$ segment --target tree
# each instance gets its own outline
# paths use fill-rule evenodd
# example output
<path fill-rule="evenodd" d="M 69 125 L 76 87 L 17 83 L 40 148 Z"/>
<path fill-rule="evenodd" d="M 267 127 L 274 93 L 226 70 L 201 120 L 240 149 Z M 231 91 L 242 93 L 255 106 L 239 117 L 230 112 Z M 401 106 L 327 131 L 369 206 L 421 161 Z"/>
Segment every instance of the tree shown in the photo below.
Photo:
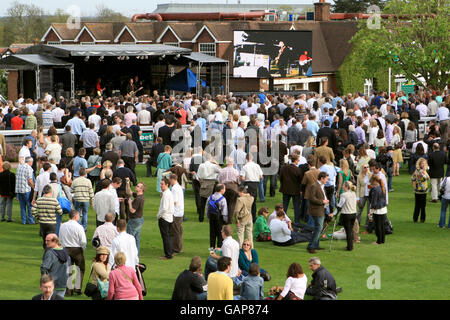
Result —
<path fill-rule="evenodd" d="M 377 5 L 381 10 L 384 7 L 386 0 L 335 0 L 332 6 L 332 12 L 337 13 L 366 13 L 369 6 L 373 5 Z"/>
<path fill-rule="evenodd" d="M 33 4 L 23 4 L 16 1 L 7 9 L 7 17 L 4 26 L 4 44 L 8 46 L 12 43 L 31 43 L 36 39 L 40 39 L 48 27 L 45 14 L 43 9 Z"/>
<path fill-rule="evenodd" d="M 129 18 L 126 17 L 122 15 L 122 14 L 111 9 L 102 4 L 101 5 L 97 5 L 96 10 L 97 8 L 96 20 L 102 22 L 100 21 L 115 22 L 128 22 Z"/>
<path fill-rule="evenodd" d="M 391 0 L 385 8 L 384 13 L 392 14 L 388 18 L 381 21 L 380 28 L 374 29 L 367 26 L 368 22 L 361 22 L 358 33 L 352 38 L 357 63 L 364 66 L 366 71 L 366 77 L 370 78 L 372 74 L 381 68 L 392 68 L 394 74 L 403 74 L 410 80 L 414 80 L 416 84 L 435 89 L 444 89 L 449 79 L 450 62 L 449 51 L 450 35 L 449 12 L 448 0 L 411 0 L 407 2 L 403 0 Z M 421 76 L 426 81 L 421 81 Z"/>

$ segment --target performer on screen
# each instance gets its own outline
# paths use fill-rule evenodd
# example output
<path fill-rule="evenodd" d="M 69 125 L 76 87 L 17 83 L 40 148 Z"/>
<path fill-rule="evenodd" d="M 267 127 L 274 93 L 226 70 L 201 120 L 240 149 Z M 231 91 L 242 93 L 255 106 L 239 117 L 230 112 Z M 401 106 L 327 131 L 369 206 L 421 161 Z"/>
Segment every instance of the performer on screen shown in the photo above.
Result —
<path fill-rule="evenodd" d="M 286 45 L 283 41 L 279 41 L 278 45 L 275 46 L 280 47 L 277 57 L 273 60 L 278 67 L 280 74 L 281 77 L 286 77 L 287 68 L 288 62 L 288 50 L 292 50 L 292 48 L 287 46 Z"/>
<path fill-rule="evenodd" d="M 310 65 L 311 65 L 312 59 L 311 57 L 308 57 L 308 53 L 309 52 L 305 51 L 304 52 L 299 58 L 299 63 L 301 71 L 301 74 L 305 75 Z"/>

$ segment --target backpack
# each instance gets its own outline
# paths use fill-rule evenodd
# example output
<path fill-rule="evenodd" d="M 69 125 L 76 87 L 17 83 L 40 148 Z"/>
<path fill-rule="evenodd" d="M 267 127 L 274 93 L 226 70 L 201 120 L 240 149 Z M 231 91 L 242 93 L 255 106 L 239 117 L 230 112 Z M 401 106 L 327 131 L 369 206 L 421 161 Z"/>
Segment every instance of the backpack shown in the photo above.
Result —
<path fill-rule="evenodd" d="M 442 187 L 440 187 L 438 197 L 439 200 L 441 200 L 446 191 L 446 182 L 448 177 L 445 177 L 442 184 Z"/>
<path fill-rule="evenodd" d="M 207 210 L 208 215 L 212 215 L 214 216 L 219 215 L 220 211 L 218 204 L 224 197 L 225 196 L 222 196 L 216 200 L 213 200 L 211 195 L 208 200 L 208 212 Z"/>

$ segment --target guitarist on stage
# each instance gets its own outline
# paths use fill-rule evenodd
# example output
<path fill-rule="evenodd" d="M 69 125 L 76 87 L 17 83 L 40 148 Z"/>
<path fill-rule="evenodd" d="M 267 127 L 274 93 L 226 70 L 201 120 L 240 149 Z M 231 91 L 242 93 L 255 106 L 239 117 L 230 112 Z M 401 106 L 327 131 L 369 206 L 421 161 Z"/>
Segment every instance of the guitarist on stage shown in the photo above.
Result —
<path fill-rule="evenodd" d="M 127 86 L 126 92 L 131 95 L 135 90 L 134 80 L 135 79 L 131 78 L 130 77 L 129 82 Z"/>
<path fill-rule="evenodd" d="M 96 92 L 98 96 L 102 96 L 104 90 L 105 90 L 104 86 L 103 89 L 101 83 L 101 78 L 99 78 L 97 79 L 96 88 Z"/>

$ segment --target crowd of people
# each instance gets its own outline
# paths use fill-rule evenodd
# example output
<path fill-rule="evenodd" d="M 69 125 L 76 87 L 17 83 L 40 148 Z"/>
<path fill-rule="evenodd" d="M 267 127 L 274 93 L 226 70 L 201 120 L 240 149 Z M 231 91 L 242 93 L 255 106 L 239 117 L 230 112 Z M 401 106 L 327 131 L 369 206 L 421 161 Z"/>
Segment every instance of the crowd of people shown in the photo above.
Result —
<path fill-rule="evenodd" d="M 172 299 L 260 299 L 264 297 L 263 286 L 272 276 L 260 266 L 254 242 L 267 241 L 277 246 L 287 246 L 308 241 L 307 252 L 313 254 L 321 250 L 319 240 L 327 224 L 340 216 L 339 222 L 344 228 L 349 252 L 360 240 L 360 225 L 364 234 L 376 233 L 375 245 L 385 244 L 385 233 L 390 224 L 388 217 L 389 192 L 394 192 L 393 181 L 404 164 L 408 167 L 415 196 L 414 222 L 425 222 L 426 195 L 431 190 L 432 202 L 442 201 L 440 228 L 445 226 L 450 187 L 444 167 L 450 160 L 447 154 L 450 97 L 449 93 L 424 89 L 408 96 L 403 93 L 374 92 L 370 95 L 357 93 L 344 96 L 310 93 L 297 96 L 261 93 L 243 97 L 225 95 L 197 97 L 189 93 L 178 96 L 161 96 L 155 91 L 152 96 L 82 99 L 70 101 L 62 98 L 57 101 L 48 94 L 39 101 L 20 99 L 2 106 L 2 124 L 6 130 L 31 129 L 18 155 L 19 165 L 15 174 L 11 172 L 11 163 L 3 162 L 0 183 L 2 221 L 12 221 L 12 197 L 19 199 L 22 224 L 39 224 L 45 250 L 41 283 L 44 297 L 48 281 L 53 281 L 55 290 L 61 297 L 80 293 L 85 269 L 86 235 L 90 203 L 95 213 L 96 228 L 93 241 L 97 251 L 91 270 L 90 281 L 99 289 L 92 296 L 96 299 L 142 299 L 143 283 L 138 271 L 141 233 L 146 190 L 156 190 L 161 196 L 157 217 L 162 241 L 163 260 L 169 260 L 184 250 L 183 242 L 184 200 L 186 190 L 192 185 L 199 222 L 209 221 L 209 256 L 203 276 L 200 257 L 195 257 L 176 282 Z M 327 299 L 336 296 L 335 281 L 328 281 L 328 290 L 318 290 L 324 279 L 332 278 L 314 257 L 309 266 L 316 273 L 309 287 L 301 266 L 295 263 L 290 266 L 285 287 L 275 298 L 302 299 L 305 294 Z M 140 139 L 142 125 L 153 125 L 155 139 L 145 163 L 144 149 Z M 146 165 L 147 177 L 157 176 L 156 187 L 138 181 L 135 169 L 138 162 Z M 257 203 L 276 196 L 278 185 L 283 200 L 272 211 Z M 73 286 L 61 278 L 65 267 L 77 272 Z M 419 131 L 419 121 L 425 117 L 433 117 L 423 133 Z M 62 223 L 63 213 L 69 214 L 69 221 Z M 57 128 L 64 128 L 64 133 L 58 137 Z M 232 237 L 234 224 L 238 240 Z"/>

